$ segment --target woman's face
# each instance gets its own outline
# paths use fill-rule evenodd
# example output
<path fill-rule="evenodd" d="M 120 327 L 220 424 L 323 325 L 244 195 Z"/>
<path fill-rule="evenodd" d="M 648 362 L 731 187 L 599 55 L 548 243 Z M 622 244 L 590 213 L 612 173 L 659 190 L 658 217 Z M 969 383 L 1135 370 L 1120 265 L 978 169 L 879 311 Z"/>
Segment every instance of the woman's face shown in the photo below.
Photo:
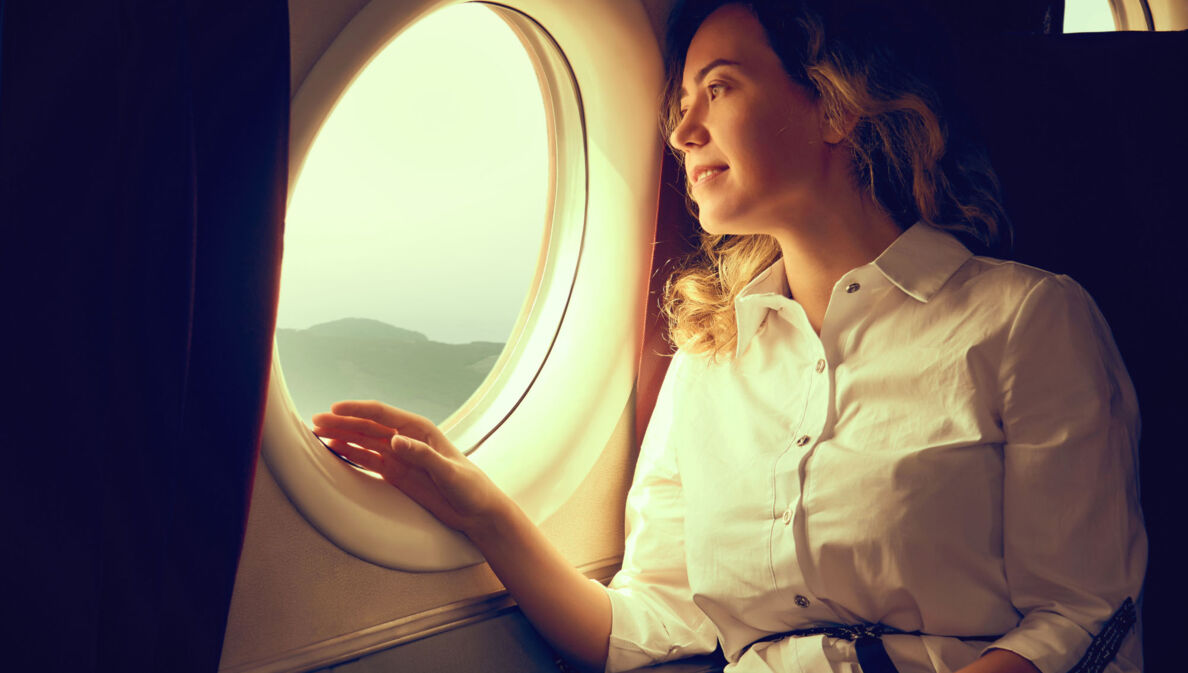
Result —
<path fill-rule="evenodd" d="M 831 146 L 823 137 L 824 125 L 812 92 L 791 79 L 768 44 L 762 25 L 748 9 L 733 3 L 719 8 L 700 25 L 688 49 L 679 97 L 683 117 L 668 139 L 673 148 L 683 153 L 689 192 L 698 206 L 700 223 L 707 232 L 718 234 L 772 233 L 812 213 L 813 197 L 826 187 Z"/>

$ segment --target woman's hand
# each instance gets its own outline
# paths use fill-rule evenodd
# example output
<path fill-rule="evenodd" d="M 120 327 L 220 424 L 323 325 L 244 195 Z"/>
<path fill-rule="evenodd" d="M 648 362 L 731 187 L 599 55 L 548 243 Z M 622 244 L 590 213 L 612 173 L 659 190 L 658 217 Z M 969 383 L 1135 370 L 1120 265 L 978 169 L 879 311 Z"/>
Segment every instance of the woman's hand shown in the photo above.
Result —
<path fill-rule="evenodd" d="M 607 658 L 611 619 L 610 601 L 603 589 L 577 572 L 508 496 L 504 494 L 427 419 L 377 402 L 346 401 L 331 405 L 332 412 L 314 415 L 315 434 L 328 439 L 328 446 L 350 461 L 381 475 L 448 526 L 465 533 L 482 553 L 494 571 L 538 630 L 561 652 L 584 669 L 603 671 Z"/>
<path fill-rule="evenodd" d="M 375 401 L 345 401 L 332 404 L 330 412 L 313 416 L 315 434 L 327 439 L 330 448 L 352 462 L 381 476 L 430 512 L 446 525 L 469 535 L 488 528 L 507 498 L 471 461 L 447 440 L 443 433 L 428 419 Z"/>

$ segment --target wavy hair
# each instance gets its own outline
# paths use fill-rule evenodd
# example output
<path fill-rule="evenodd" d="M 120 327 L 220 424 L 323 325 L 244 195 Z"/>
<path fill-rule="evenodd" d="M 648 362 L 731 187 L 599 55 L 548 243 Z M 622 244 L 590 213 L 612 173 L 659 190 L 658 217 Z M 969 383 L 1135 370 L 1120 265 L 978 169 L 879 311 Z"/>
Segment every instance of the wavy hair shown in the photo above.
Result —
<path fill-rule="evenodd" d="M 750 10 L 763 26 L 769 43 L 790 77 L 810 91 L 850 150 L 853 181 L 902 227 L 919 221 L 955 233 L 972 247 L 988 252 L 1009 249 L 1011 230 L 1001 203 L 997 178 L 984 152 L 964 126 L 955 135 L 953 119 L 945 120 L 938 88 L 929 82 L 936 77 L 937 51 L 919 48 L 935 39 L 941 29 L 891 3 L 838 0 L 815 8 L 807 1 L 785 0 L 690 0 L 679 2 L 669 19 L 666 49 L 666 82 L 660 118 L 666 139 L 679 122 L 679 95 L 686 51 L 698 27 L 716 8 L 737 3 Z M 673 275 L 666 285 L 663 308 L 669 323 L 669 340 L 690 352 L 728 355 L 738 341 L 733 304 L 741 289 L 781 256 L 775 239 L 766 235 L 715 235 L 702 231 L 699 249 Z M 696 204 L 685 195 L 691 212 L 696 216 Z"/>

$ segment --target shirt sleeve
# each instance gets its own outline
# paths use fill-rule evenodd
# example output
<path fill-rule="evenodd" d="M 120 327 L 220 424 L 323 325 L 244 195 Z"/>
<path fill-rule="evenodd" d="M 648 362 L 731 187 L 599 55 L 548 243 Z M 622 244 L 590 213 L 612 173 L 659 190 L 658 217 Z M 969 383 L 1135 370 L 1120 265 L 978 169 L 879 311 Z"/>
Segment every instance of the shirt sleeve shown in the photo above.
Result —
<path fill-rule="evenodd" d="M 1137 472 L 1139 425 L 1136 397 L 1109 329 L 1093 301 L 1079 285 L 1064 275 L 1042 279 L 1025 297 L 1007 336 L 1001 373 L 1004 475 L 1003 512 L 1004 565 L 1011 601 L 1022 616 L 1018 626 L 988 647 L 1010 650 L 1028 659 L 1044 673 L 1065 673 L 1079 661 L 1097 632 L 1128 596 L 1137 600 L 1145 572 L 1147 544 L 1139 502 Z M 1126 637 L 1135 639 L 1137 628 Z"/>
<path fill-rule="evenodd" d="M 671 440 L 677 393 L 686 356 L 678 352 L 667 372 L 641 447 L 633 483 L 626 501 L 626 538 L 623 566 L 606 589 L 612 605 L 612 622 L 606 671 L 610 673 L 629 670 L 658 662 L 712 651 L 717 643 L 716 633 L 708 619 L 693 602 L 687 573 L 684 539 L 684 497 Z"/>

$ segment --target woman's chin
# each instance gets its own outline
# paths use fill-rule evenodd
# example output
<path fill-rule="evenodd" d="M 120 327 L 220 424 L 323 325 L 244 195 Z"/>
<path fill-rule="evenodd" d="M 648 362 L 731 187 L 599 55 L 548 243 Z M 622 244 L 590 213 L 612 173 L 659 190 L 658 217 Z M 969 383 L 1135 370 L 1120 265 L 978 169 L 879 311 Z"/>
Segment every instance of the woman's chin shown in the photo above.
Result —
<path fill-rule="evenodd" d="M 720 235 L 719 230 L 707 222 L 704 218 L 700 218 L 699 223 L 703 232 L 710 235 Z"/>
<path fill-rule="evenodd" d="M 721 235 L 735 233 L 731 231 L 728 223 L 723 221 L 721 217 L 709 209 L 699 209 L 698 216 L 698 221 L 703 231 L 712 235 Z"/>
<path fill-rule="evenodd" d="M 698 219 L 699 223 L 703 231 L 711 235 L 743 235 L 753 233 L 744 227 L 740 227 L 734 222 L 730 220 L 716 217 L 712 213 L 700 212 Z"/>

